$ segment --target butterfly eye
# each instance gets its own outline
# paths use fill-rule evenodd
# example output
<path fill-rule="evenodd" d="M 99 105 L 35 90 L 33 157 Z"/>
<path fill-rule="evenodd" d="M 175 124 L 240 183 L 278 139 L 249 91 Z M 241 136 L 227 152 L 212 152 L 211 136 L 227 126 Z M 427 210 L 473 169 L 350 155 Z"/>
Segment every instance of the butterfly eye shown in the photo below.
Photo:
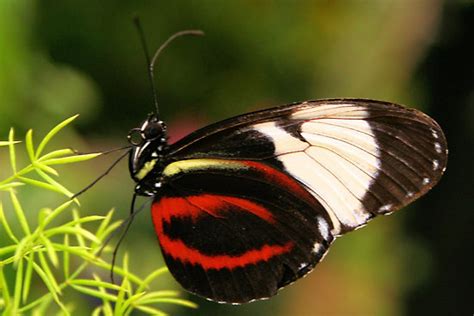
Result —
<path fill-rule="evenodd" d="M 164 128 L 164 124 L 160 121 L 150 121 L 144 130 L 143 133 L 145 140 L 152 140 L 159 137 L 163 134 Z"/>
<path fill-rule="evenodd" d="M 131 145 L 138 146 L 142 144 L 144 140 L 141 130 L 139 128 L 135 128 L 131 130 L 127 136 L 128 141 Z"/>

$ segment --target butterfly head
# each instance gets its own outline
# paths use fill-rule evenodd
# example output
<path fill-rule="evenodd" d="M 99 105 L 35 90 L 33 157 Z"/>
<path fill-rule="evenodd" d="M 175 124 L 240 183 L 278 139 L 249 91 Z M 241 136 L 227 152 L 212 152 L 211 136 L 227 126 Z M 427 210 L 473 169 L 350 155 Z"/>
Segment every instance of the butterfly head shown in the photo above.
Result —
<path fill-rule="evenodd" d="M 132 129 L 129 133 L 127 138 L 132 147 L 129 158 L 129 170 L 132 177 L 137 183 L 136 190 L 137 194 L 142 195 L 154 195 L 161 185 L 157 181 L 162 170 L 163 159 L 167 148 L 167 129 L 166 124 L 162 121 L 154 114 L 150 114 L 146 120 L 142 123 L 140 127 Z"/>

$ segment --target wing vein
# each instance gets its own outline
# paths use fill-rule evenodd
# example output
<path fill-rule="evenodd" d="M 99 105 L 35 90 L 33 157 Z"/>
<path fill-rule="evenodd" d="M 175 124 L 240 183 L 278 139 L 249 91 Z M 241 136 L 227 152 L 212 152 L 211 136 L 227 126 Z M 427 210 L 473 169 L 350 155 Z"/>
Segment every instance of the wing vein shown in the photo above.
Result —
<path fill-rule="evenodd" d="M 408 169 L 415 175 L 421 179 L 423 178 L 417 174 L 419 173 L 407 162 L 391 152 L 379 146 L 379 150 L 383 152 L 406 167 Z M 375 154 L 367 150 L 362 147 L 355 144 L 349 142 L 345 140 L 331 135 L 327 135 L 319 133 L 312 133 L 319 136 L 328 138 L 336 140 L 342 142 L 359 149 L 376 158 L 379 159 Z M 401 176 L 399 178 L 405 179 L 414 187 L 419 188 L 417 184 L 412 181 L 410 177 L 407 176 L 403 173 L 396 170 L 398 169 L 392 166 L 392 171 Z M 411 191 L 400 183 L 406 192 L 410 192 Z M 392 175 L 390 176 L 393 180 L 398 182 L 396 178 Z M 383 163 L 388 164 L 388 162 L 386 161 Z M 381 168 L 376 168 L 379 169 Z"/>

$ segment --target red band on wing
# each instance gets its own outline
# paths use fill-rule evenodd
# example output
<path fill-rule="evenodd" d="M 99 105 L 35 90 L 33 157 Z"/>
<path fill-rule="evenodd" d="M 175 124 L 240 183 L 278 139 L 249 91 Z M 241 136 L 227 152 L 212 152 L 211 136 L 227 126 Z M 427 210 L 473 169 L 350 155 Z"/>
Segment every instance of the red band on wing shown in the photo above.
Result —
<path fill-rule="evenodd" d="M 236 206 L 261 218 L 268 222 L 274 222 L 274 219 L 272 214 L 265 208 L 253 202 L 246 199 L 228 196 L 221 196 L 220 198 L 227 203 Z"/>
<path fill-rule="evenodd" d="M 200 194 L 202 195 L 197 195 L 182 197 L 163 197 L 158 203 L 160 205 L 160 217 L 168 223 L 172 217 L 190 217 L 194 219 L 203 214 L 206 213 L 214 217 L 221 217 L 225 216 L 225 211 L 245 211 L 253 214 L 268 222 L 273 222 L 273 216 L 266 208 L 252 201 L 246 199 L 222 195 L 210 194 Z M 153 205 L 153 213 L 155 213 L 154 209 Z"/>
<path fill-rule="evenodd" d="M 159 238 L 162 249 L 169 255 L 175 259 L 192 264 L 198 264 L 205 269 L 220 269 L 224 268 L 233 269 L 239 267 L 243 267 L 250 264 L 255 264 L 262 261 L 267 261 L 273 257 L 289 252 L 293 248 L 293 243 L 289 242 L 282 246 L 278 245 L 266 245 L 261 248 L 248 251 L 238 256 L 218 255 L 214 256 L 204 255 L 197 250 L 189 247 L 179 240 L 172 240 L 163 235 Z"/>
<path fill-rule="evenodd" d="M 273 220 L 271 213 L 263 207 L 251 201 L 240 198 L 218 195 L 204 194 L 199 196 L 179 197 L 164 197 L 158 202 L 153 203 L 152 208 L 152 216 L 155 228 L 157 234 L 162 248 L 165 253 L 177 260 L 201 265 L 205 269 L 219 269 L 226 268 L 231 269 L 257 263 L 261 261 L 267 261 L 273 257 L 289 252 L 293 247 L 293 242 L 290 241 L 283 245 L 265 245 L 258 249 L 252 249 L 238 256 L 218 255 L 213 256 L 202 254 L 199 250 L 189 247 L 180 240 L 169 238 L 163 231 L 163 221 L 169 222 L 172 217 L 189 217 L 196 218 L 204 212 L 212 216 L 218 217 L 219 207 L 225 208 L 231 206 L 235 209 L 240 209 L 251 213 L 265 220 L 269 221 Z"/>

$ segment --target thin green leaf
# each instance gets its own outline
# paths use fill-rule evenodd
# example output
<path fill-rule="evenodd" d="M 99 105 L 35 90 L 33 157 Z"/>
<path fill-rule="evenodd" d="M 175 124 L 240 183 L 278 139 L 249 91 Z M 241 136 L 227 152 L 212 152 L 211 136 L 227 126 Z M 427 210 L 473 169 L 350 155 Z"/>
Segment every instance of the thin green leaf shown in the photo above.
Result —
<path fill-rule="evenodd" d="M 179 296 L 179 292 L 177 291 L 167 290 L 164 290 L 160 291 L 156 291 L 144 294 L 144 295 L 140 297 L 140 299 L 136 302 L 139 302 L 141 304 L 149 304 L 145 301 L 156 299 L 154 298 L 158 298 L 169 297 L 167 298 L 173 297 L 177 297 Z"/>
<path fill-rule="evenodd" d="M 114 305 L 114 316 L 130 315 L 128 314 L 124 308 L 124 304 L 125 302 L 124 298 L 120 296 L 120 293 L 124 293 L 123 292 L 119 292 L 119 294 L 117 297 L 117 300 Z"/>
<path fill-rule="evenodd" d="M 26 249 L 29 244 L 31 240 L 30 236 L 27 237 L 22 239 L 21 239 L 18 244 L 16 248 L 14 256 L 14 261 L 16 265 L 20 259 L 21 260 L 23 256 L 27 251 Z"/>
<path fill-rule="evenodd" d="M 63 227 L 77 226 L 75 225 L 77 224 L 81 224 L 90 222 L 99 221 L 103 219 L 105 217 L 98 215 L 89 215 L 91 216 L 81 217 L 76 220 L 73 220 L 64 224 Z"/>
<path fill-rule="evenodd" d="M 12 127 L 9 132 L 9 146 L 10 162 L 13 173 L 15 174 L 17 173 L 16 162 L 16 158 L 14 142 L 14 130 Z"/>
<path fill-rule="evenodd" d="M 128 280 L 128 256 L 126 252 L 123 257 L 122 263 L 122 267 L 125 273 L 124 274 L 122 280 L 121 286 L 121 290 L 118 292 L 117 297 L 114 314 L 118 316 L 119 315 L 124 315 L 126 311 L 128 304 L 127 306 L 126 294 L 132 292 L 131 289 L 130 283 Z"/>
<path fill-rule="evenodd" d="M 50 238 L 55 235 L 60 234 L 71 234 L 81 240 L 82 241 L 78 242 L 81 247 L 86 247 L 85 244 L 85 240 L 82 238 L 86 238 L 94 242 L 99 242 L 99 241 L 95 235 L 88 231 L 80 227 L 77 226 L 73 227 L 62 226 L 58 227 L 52 228 L 44 232 L 44 235 L 49 238 Z"/>
<path fill-rule="evenodd" d="M 70 256 L 69 251 L 64 250 L 63 253 L 63 265 L 64 277 L 65 279 L 69 279 L 70 273 Z M 69 235 L 65 234 L 67 235 L 64 235 L 64 244 L 68 249 L 69 247 Z"/>
<path fill-rule="evenodd" d="M 20 260 L 22 260 L 25 255 L 27 255 L 32 252 L 40 252 L 44 251 L 44 249 L 42 245 L 36 245 L 31 242 L 35 240 L 35 235 L 32 235 L 27 237 L 20 240 L 19 244 L 13 246 L 16 246 L 14 255 L 10 258 L 6 259 L 2 262 L 7 263 L 14 263 L 15 268 L 16 266 Z"/>
<path fill-rule="evenodd" d="M 61 311 L 57 312 L 56 315 L 62 315 L 69 316 L 71 315 L 69 311 L 67 306 L 62 303 L 62 301 L 58 301 L 56 302 L 59 307 L 60 307 Z"/>
<path fill-rule="evenodd" d="M 133 305 L 136 306 L 141 305 L 139 306 L 145 305 L 161 303 L 165 303 L 179 305 L 184 306 L 190 308 L 196 308 L 199 306 L 192 302 L 187 300 L 174 297 L 169 297 L 169 294 L 172 294 L 172 296 L 177 296 L 177 292 L 173 291 L 158 291 L 156 292 L 148 293 L 136 299 Z"/>
<path fill-rule="evenodd" d="M 80 162 L 92 159 L 103 154 L 99 153 L 94 153 L 92 154 L 87 154 L 77 155 L 66 157 L 58 158 L 54 158 L 42 161 L 43 164 L 48 165 L 52 165 L 73 163 Z"/>
<path fill-rule="evenodd" d="M 33 164 L 34 167 L 38 169 L 40 169 L 45 172 L 49 173 L 55 176 L 59 176 L 59 173 L 53 168 L 44 164 L 41 162 L 35 161 Z"/>
<path fill-rule="evenodd" d="M 43 139 L 40 143 L 37 149 L 36 154 L 36 158 L 39 158 L 43 150 L 50 140 L 63 128 L 78 117 L 80 115 L 75 115 L 63 121 L 54 127 Z"/>
<path fill-rule="evenodd" d="M 59 304 L 58 304 L 60 307 L 63 314 L 58 314 L 60 313 L 56 314 L 59 315 L 70 316 L 71 314 L 68 309 L 69 308 L 61 303 L 63 302 L 59 302 Z"/>
<path fill-rule="evenodd" d="M 45 284 L 49 291 L 47 294 L 20 309 L 20 312 L 26 311 L 39 305 L 33 312 L 37 312 L 38 315 L 45 315 L 48 307 L 52 298 L 60 308 L 64 315 L 70 315 L 70 314 L 67 308 L 60 300 L 57 292 L 55 292 L 53 285 L 49 281 L 48 277 L 38 264 L 34 263 L 34 268 L 37 273 Z"/>
<path fill-rule="evenodd" d="M 112 306 L 109 301 L 103 301 L 103 312 L 104 316 L 113 316 L 113 311 Z"/>
<path fill-rule="evenodd" d="M 122 281 L 122 285 L 127 291 L 132 292 L 132 288 L 130 283 L 128 279 L 129 265 L 129 257 L 127 252 L 125 252 L 123 256 L 122 266 L 124 270 L 127 274 L 124 277 Z"/>
<path fill-rule="evenodd" d="M 168 314 L 156 308 L 148 306 L 136 306 L 136 310 L 137 309 L 151 315 L 162 316 L 167 316 Z"/>
<path fill-rule="evenodd" d="M 134 302 L 138 301 L 145 293 L 143 292 L 135 294 L 134 294 L 124 301 L 122 305 L 118 311 L 118 314 L 123 315 L 129 314 L 132 310 L 133 308 Z"/>
<path fill-rule="evenodd" d="M 119 220 L 109 225 L 105 230 L 101 237 L 102 240 L 106 238 L 118 228 L 122 223 L 123 222 Z"/>
<path fill-rule="evenodd" d="M 43 253 L 44 252 L 38 252 L 39 262 L 41 267 L 45 274 L 48 279 L 48 281 L 51 285 L 52 288 L 54 288 L 56 293 L 61 294 L 61 290 L 58 284 L 54 275 L 49 267 L 49 266 Z"/>
<path fill-rule="evenodd" d="M 55 209 L 50 213 L 48 215 L 45 219 L 43 223 L 43 227 L 45 227 L 53 220 L 58 216 L 66 209 L 68 208 L 73 201 L 66 201 Z"/>
<path fill-rule="evenodd" d="M 77 240 L 79 245 L 81 246 L 85 246 L 85 241 L 82 235 L 81 234 L 77 234 L 76 237 Z M 78 220 L 80 217 L 77 209 L 74 209 L 73 212 L 73 218 L 74 220 Z M 82 229 L 80 222 L 75 225 L 75 229 L 76 228 Z M 98 240 L 95 236 L 93 237 L 97 239 L 95 240 Z"/>
<path fill-rule="evenodd" d="M 0 186 L 0 190 L 3 191 L 8 191 L 9 189 L 21 186 L 25 185 L 23 184 L 25 183 L 17 182 L 8 182 L 10 183 L 1 184 Z"/>
<path fill-rule="evenodd" d="M 137 288 L 137 292 L 142 291 L 155 279 L 165 273 L 169 272 L 168 268 L 165 266 L 154 271 L 145 278 L 142 284 L 142 285 Z"/>
<path fill-rule="evenodd" d="M 45 180 L 50 184 L 56 187 L 60 192 L 61 193 L 70 198 L 71 197 L 73 196 L 73 193 L 68 190 L 67 189 L 44 172 L 38 169 L 36 169 L 36 172 Z"/>
<path fill-rule="evenodd" d="M 61 307 L 61 311 L 56 313 L 57 316 L 70 316 L 72 311 L 74 310 L 74 306 L 73 303 L 70 303 L 60 306 Z"/>
<path fill-rule="evenodd" d="M 41 188 L 55 192 L 62 194 L 63 194 L 63 191 L 57 187 L 48 183 L 44 182 L 29 178 L 23 177 L 18 177 L 18 179 L 22 181 L 27 184 L 28 184 Z"/>
<path fill-rule="evenodd" d="M 115 265 L 114 269 L 114 273 L 119 275 L 123 277 L 127 277 L 130 281 L 138 285 L 142 284 L 142 279 L 130 272 L 126 271 L 120 267 Z M 102 268 L 108 271 L 110 271 L 111 267 L 111 265 L 102 261 L 96 259 L 98 257 L 92 257 L 97 260 L 92 263 L 97 266 Z"/>
<path fill-rule="evenodd" d="M 16 196 L 13 190 L 11 189 L 10 191 L 10 195 L 15 212 L 21 226 L 25 235 L 31 235 L 31 231 L 27 220 L 25 216 L 25 214 L 21 206 L 19 201 Z"/>
<path fill-rule="evenodd" d="M 100 237 L 99 238 L 99 239 L 103 239 L 101 237 L 106 228 L 108 227 L 114 213 L 114 209 L 111 209 L 106 215 L 96 231 L 96 236 Z"/>
<path fill-rule="evenodd" d="M 19 241 L 11 229 L 5 216 L 3 208 L 3 205 L 0 200 L 0 221 L 3 226 L 5 229 L 5 231 L 10 239 L 14 242 L 17 243 L 19 243 Z"/>
<path fill-rule="evenodd" d="M 125 315 L 129 315 L 130 311 L 129 309 L 127 312 L 127 310 L 129 306 L 124 296 L 124 291 L 120 291 L 117 296 L 117 301 L 115 302 L 114 311 L 114 316 Z"/>
<path fill-rule="evenodd" d="M 7 146 L 19 143 L 22 141 L 0 141 L 0 147 L 3 146 Z"/>
<path fill-rule="evenodd" d="M 26 134 L 25 138 L 25 142 L 27 153 L 31 162 L 33 162 L 35 161 L 35 157 L 33 141 L 33 130 L 31 129 L 29 129 Z"/>
<path fill-rule="evenodd" d="M 24 303 L 27 301 L 30 289 L 32 277 L 34 259 L 35 253 L 33 252 L 27 256 L 27 263 L 28 261 L 27 267 L 25 272 L 25 276 L 24 285 L 22 293 L 22 302 Z"/>
<path fill-rule="evenodd" d="M 40 239 L 46 249 L 47 254 L 49 259 L 53 265 L 53 266 L 57 268 L 59 263 L 58 257 L 54 248 L 53 245 L 50 240 L 42 235 L 40 235 Z"/>
<path fill-rule="evenodd" d="M 111 305 L 109 301 L 107 300 L 103 300 L 102 308 L 103 312 L 103 315 L 113 316 L 113 310 Z M 102 293 L 108 294 L 104 287 L 98 286 L 98 290 Z M 94 280 L 103 282 L 102 281 L 98 275 L 94 274 L 93 273 Z"/>
<path fill-rule="evenodd" d="M 73 154 L 74 154 L 74 152 L 73 150 L 68 148 L 69 149 L 62 149 L 53 151 L 46 154 L 40 157 L 37 161 L 42 161 L 54 158 L 56 158 L 64 156 L 69 156 Z"/>
<path fill-rule="evenodd" d="M 9 291 L 8 284 L 6 281 L 3 268 L 4 268 L 4 265 L 0 263 L 0 289 L 4 300 L 4 304 L 5 306 L 9 306 L 11 305 L 10 301 L 11 299 Z"/>
<path fill-rule="evenodd" d="M 107 271 L 110 271 L 111 265 L 99 257 L 89 251 L 87 251 L 88 247 L 82 246 L 65 246 L 64 244 L 60 244 L 52 243 L 57 251 L 66 251 L 72 254 L 79 256 L 94 265 Z M 143 282 L 139 277 L 130 272 L 127 272 L 119 266 L 115 266 L 114 271 L 117 274 L 123 276 L 127 275 L 127 278 L 135 284 L 139 285 Z"/>
<path fill-rule="evenodd" d="M 105 300 L 107 300 L 115 302 L 117 299 L 115 295 L 104 293 L 98 290 L 87 288 L 89 287 L 81 286 L 82 285 L 71 284 L 71 287 L 78 291 L 87 295 L 99 298 Z"/>
<path fill-rule="evenodd" d="M 38 233 L 43 231 L 44 227 L 44 222 L 47 217 L 52 211 L 51 209 L 47 208 L 42 208 L 38 213 L 38 226 L 35 231 L 35 233 Z"/>
<path fill-rule="evenodd" d="M 100 307 L 96 307 L 91 314 L 91 316 L 98 316 L 105 315 L 105 312 L 103 310 L 103 306 L 98 306 Z"/>
<path fill-rule="evenodd" d="M 50 291 L 48 293 L 28 304 L 20 308 L 19 313 L 24 313 L 33 309 L 34 309 L 31 314 L 34 315 L 42 316 L 46 314 L 46 310 L 53 299 L 53 295 Z"/>
<path fill-rule="evenodd" d="M 119 290 L 122 288 L 118 285 L 107 282 L 99 280 L 85 279 L 76 279 L 69 282 L 72 284 L 81 285 L 85 286 L 96 287 L 100 287 L 115 290 Z"/>
<path fill-rule="evenodd" d="M 13 310 L 18 310 L 20 306 L 22 289 L 23 285 L 23 274 L 24 260 L 20 260 L 17 266 L 17 269 L 15 279 L 15 283 L 14 296 L 13 301 L 14 299 L 13 306 Z"/>
<path fill-rule="evenodd" d="M 6 254 L 13 253 L 17 250 L 18 245 L 12 245 L 8 246 L 5 246 L 0 248 L 0 257 L 2 257 L 6 255 Z M 4 258 L 4 264 L 6 260 Z"/>
<path fill-rule="evenodd" d="M 153 303 L 164 303 L 178 305 L 187 307 L 192 308 L 197 308 L 198 306 L 197 304 L 190 301 L 184 299 L 174 298 L 157 298 L 153 300 Z"/>
<path fill-rule="evenodd" d="M 96 257 L 90 253 L 90 248 L 86 247 L 65 245 L 63 244 L 57 243 L 53 243 L 53 245 L 56 251 L 67 252 L 68 252 L 72 255 L 75 255 L 81 257 L 90 261 L 91 259 L 95 259 Z"/>
<path fill-rule="evenodd" d="M 113 208 L 112 210 L 108 212 L 104 219 L 101 222 L 95 234 L 101 242 L 93 244 L 92 246 L 102 246 L 102 241 L 106 239 L 109 234 L 109 230 L 107 229 L 111 228 L 113 232 L 116 227 L 120 226 L 120 222 L 117 222 L 110 224 L 114 212 Z M 104 251 L 108 251 L 105 248 Z"/>

